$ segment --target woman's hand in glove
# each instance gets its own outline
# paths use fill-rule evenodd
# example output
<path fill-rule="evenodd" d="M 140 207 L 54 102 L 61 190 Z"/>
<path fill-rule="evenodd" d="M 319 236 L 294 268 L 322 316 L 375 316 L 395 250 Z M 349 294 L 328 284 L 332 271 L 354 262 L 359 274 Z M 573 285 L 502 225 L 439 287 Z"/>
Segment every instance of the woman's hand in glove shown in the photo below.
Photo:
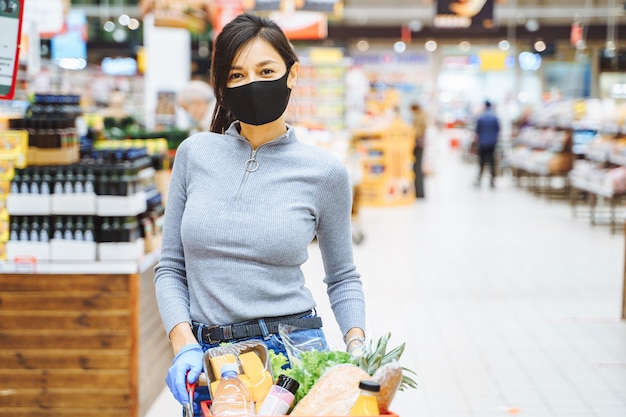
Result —
<path fill-rule="evenodd" d="M 166 379 L 166 383 L 175 398 L 183 405 L 189 402 L 189 395 L 187 391 L 186 382 L 193 383 L 197 381 L 199 376 L 203 369 L 203 359 L 204 353 L 200 345 L 196 343 L 183 346 L 173 359 L 172 365 L 169 369 Z"/>

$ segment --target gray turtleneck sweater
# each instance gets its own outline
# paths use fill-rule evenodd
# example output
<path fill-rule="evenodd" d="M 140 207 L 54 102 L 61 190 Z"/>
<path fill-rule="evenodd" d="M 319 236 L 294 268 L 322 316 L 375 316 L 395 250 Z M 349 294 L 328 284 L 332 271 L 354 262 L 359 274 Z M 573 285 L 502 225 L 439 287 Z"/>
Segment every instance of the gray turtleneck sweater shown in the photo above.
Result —
<path fill-rule="evenodd" d="M 249 142 L 239 133 L 236 121 L 225 134 L 199 133 L 184 140 L 177 150 L 170 183 L 164 221 L 162 248 L 154 279 L 158 304 L 167 335 L 177 323 L 195 321 L 206 324 L 224 325 L 261 317 L 291 315 L 314 308 L 316 303 L 307 287 L 301 266 L 308 259 L 308 247 L 316 234 L 325 269 L 324 280 L 332 309 L 343 335 L 352 327 L 365 328 L 365 305 L 360 276 L 353 263 L 351 228 L 352 193 L 348 175 L 343 163 L 323 149 L 299 142 L 290 126 L 285 134 L 253 150 Z"/>

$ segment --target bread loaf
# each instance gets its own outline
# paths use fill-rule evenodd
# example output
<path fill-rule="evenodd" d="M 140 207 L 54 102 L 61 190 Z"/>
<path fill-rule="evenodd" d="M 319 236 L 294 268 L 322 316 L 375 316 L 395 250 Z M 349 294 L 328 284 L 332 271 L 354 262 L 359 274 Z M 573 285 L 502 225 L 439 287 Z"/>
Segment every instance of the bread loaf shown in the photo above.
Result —
<path fill-rule="evenodd" d="M 359 384 L 360 380 L 369 380 L 372 378 L 367 373 L 356 365 L 348 364 L 341 364 L 329 368 L 318 380 L 311 389 L 296 405 L 290 414 L 293 416 L 341 416 L 348 415 L 352 407 L 356 401 L 360 393 Z"/>
<path fill-rule="evenodd" d="M 378 394 L 378 404 L 380 415 L 385 414 L 389 412 L 389 407 L 397 391 L 398 391 L 402 381 L 403 371 L 401 366 L 398 361 L 392 361 L 378 368 L 372 377 L 372 379 L 380 384 L 381 388 Z"/>

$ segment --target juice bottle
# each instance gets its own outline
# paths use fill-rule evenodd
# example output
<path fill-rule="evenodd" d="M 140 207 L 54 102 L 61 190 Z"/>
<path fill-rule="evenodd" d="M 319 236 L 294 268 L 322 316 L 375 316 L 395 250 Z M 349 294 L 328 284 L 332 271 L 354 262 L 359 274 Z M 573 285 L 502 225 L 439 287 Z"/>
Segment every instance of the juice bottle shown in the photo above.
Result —
<path fill-rule="evenodd" d="M 361 391 L 359 396 L 349 413 L 350 416 L 377 416 L 379 415 L 377 395 L 380 390 L 380 384 L 374 381 L 364 380 L 359 382 L 359 387 Z"/>

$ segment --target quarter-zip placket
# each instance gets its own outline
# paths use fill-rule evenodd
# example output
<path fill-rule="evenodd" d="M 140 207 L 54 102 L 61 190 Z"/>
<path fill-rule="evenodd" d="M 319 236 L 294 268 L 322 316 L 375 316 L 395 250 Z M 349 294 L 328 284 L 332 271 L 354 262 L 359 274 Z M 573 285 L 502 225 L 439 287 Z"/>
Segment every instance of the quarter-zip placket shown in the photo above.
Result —
<path fill-rule="evenodd" d="M 258 169 L 259 163 L 256 158 L 256 156 L 258 149 L 253 149 L 250 158 L 244 163 L 245 171 L 243 177 L 237 192 L 235 201 L 239 201 L 244 189 L 250 174 Z"/>
<path fill-rule="evenodd" d="M 245 171 L 236 194 L 235 199 L 236 202 L 239 202 L 243 193 L 245 189 L 246 184 L 250 175 L 257 170 L 259 166 L 259 162 L 256 158 L 257 153 L 262 147 L 278 143 L 288 135 L 288 131 L 286 133 L 271 141 L 260 145 L 257 149 L 253 149 L 251 144 L 246 141 L 252 149 L 250 157 L 245 161 L 244 165 Z M 245 140 L 242 136 L 241 140 Z"/>

